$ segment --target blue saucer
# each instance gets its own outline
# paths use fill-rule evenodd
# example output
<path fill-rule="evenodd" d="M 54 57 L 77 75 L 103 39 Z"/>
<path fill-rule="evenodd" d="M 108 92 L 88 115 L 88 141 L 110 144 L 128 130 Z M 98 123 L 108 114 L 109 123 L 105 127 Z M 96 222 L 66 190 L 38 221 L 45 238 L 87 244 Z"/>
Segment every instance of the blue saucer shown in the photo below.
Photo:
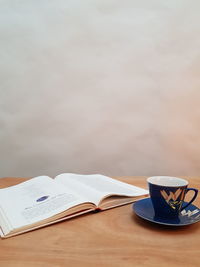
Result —
<path fill-rule="evenodd" d="M 152 202 L 150 198 L 146 198 L 138 201 L 133 204 L 133 209 L 136 214 L 140 217 L 146 220 L 154 223 L 172 226 L 183 226 L 193 224 L 200 221 L 200 209 L 192 204 L 187 207 L 181 213 L 177 218 L 168 219 L 166 218 L 155 217 L 154 210 L 152 204 Z M 184 202 L 183 205 L 187 204 L 187 202 Z"/>

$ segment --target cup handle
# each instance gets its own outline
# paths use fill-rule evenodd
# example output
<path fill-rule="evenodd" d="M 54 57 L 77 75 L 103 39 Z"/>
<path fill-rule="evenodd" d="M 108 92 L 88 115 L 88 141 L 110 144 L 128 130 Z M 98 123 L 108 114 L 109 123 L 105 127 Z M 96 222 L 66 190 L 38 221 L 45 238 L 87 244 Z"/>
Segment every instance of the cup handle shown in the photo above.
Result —
<path fill-rule="evenodd" d="M 181 211 L 187 207 L 196 199 L 198 192 L 199 191 L 195 188 L 188 188 L 186 189 L 186 193 L 187 195 L 188 191 L 192 191 L 190 190 L 194 191 L 194 195 L 190 201 L 184 206 L 182 207 L 180 211 Z"/>

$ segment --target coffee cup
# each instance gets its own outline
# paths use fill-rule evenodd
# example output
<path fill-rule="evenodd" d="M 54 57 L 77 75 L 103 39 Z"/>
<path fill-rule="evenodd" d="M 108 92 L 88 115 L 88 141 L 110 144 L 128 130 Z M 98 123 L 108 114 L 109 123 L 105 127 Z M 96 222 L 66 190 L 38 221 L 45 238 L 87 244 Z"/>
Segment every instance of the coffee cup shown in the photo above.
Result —
<path fill-rule="evenodd" d="M 178 217 L 183 209 L 187 208 L 196 198 L 199 191 L 195 188 L 188 188 L 188 181 L 184 179 L 176 177 L 164 176 L 154 176 L 147 179 L 149 188 L 149 192 L 150 196 L 153 206 L 155 214 L 155 217 L 174 218 Z M 185 203 L 184 204 L 184 200 L 186 195 L 189 191 L 193 191 L 194 193 L 190 201 Z"/>

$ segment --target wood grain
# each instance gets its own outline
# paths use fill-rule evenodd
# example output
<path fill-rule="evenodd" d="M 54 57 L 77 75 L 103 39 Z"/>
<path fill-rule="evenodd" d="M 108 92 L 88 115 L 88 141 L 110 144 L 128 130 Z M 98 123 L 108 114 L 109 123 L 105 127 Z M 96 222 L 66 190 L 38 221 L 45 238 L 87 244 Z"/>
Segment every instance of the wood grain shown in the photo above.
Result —
<path fill-rule="evenodd" d="M 0 240 L 0 266 L 10 266 L 21 267 L 26 266 L 33 267 L 38 267 L 43 266 L 47 267 L 68 266 L 96 266 L 114 266 L 112 267 L 134 266 L 200 266 L 199 260 L 200 250 L 200 223 L 185 227 L 174 228 L 156 225 L 145 221 L 137 217 L 132 211 L 132 205 L 125 206 L 116 208 L 102 212 L 96 212 L 78 217 L 70 220 L 59 223 L 21 235 L 3 240 Z M 146 177 L 123 177 L 122 180 L 141 187 L 146 188 Z M 24 178 L 2 178 L 0 181 L 0 188 L 16 184 L 26 179 Z M 188 178 L 191 187 L 196 187 L 200 189 L 200 177 Z M 200 196 L 194 203 L 200 207 Z"/>

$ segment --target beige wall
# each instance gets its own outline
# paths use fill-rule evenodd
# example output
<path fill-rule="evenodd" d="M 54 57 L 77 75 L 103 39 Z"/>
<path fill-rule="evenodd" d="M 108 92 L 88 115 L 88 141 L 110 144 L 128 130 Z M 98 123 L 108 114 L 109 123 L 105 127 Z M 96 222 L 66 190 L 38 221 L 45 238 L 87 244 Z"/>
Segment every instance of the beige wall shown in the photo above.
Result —
<path fill-rule="evenodd" d="M 101 173 L 109 175 L 200 175 L 200 169 L 200 8 L 200 1 L 171 0 L 167 1 L 155 0 L 138 1 L 130 0 L 118 1 L 114 0 L 28 1 L 17 1 L 5 0 L 0 2 L 0 176 L 33 176 L 44 174 L 53 176 L 62 172 L 93 173 Z"/>

